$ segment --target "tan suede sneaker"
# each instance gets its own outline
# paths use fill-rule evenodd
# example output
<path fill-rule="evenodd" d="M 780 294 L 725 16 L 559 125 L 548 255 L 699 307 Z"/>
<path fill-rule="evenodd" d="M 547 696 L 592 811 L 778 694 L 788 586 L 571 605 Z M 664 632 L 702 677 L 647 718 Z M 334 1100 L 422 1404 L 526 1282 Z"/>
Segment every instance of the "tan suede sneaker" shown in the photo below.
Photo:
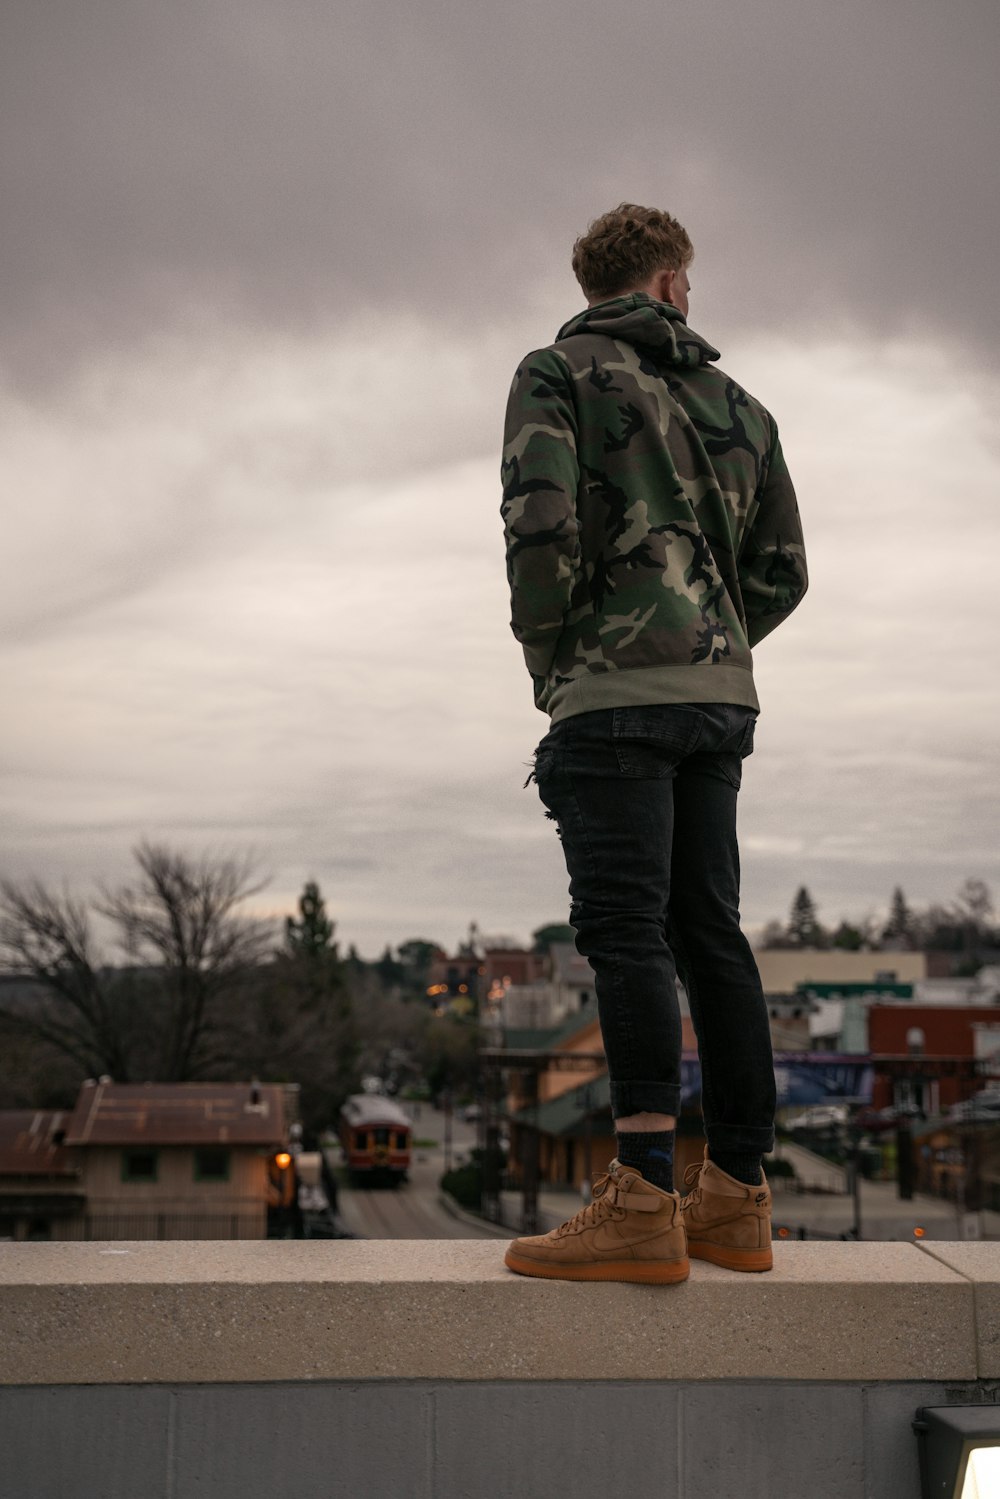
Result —
<path fill-rule="evenodd" d="M 660 1284 L 679 1282 L 689 1277 L 689 1266 L 678 1192 L 668 1193 L 645 1181 L 637 1169 L 621 1166 L 617 1159 L 594 1185 L 592 1202 L 569 1220 L 547 1234 L 516 1239 L 506 1251 L 505 1264 L 515 1272 L 529 1276 L 584 1281 L 623 1281 Z"/>
<path fill-rule="evenodd" d="M 690 1255 L 730 1269 L 742 1271 L 768 1271 L 773 1265 L 771 1241 L 771 1195 L 765 1179 L 760 1186 L 747 1185 L 724 1172 L 710 1160 L 706 1148 L 704 1161 L 688 1166 L 683 1179 L 690 1190 L 682 1201 L 681 1210 L 687 1234 Z"/>

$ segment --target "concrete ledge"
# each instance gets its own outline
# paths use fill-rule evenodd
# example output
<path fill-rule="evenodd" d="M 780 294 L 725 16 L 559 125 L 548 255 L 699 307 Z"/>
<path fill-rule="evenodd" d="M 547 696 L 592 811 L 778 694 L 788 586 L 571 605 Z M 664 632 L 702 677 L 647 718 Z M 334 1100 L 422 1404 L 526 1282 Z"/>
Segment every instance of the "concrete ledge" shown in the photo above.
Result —
<path fill-rule="evenodd" d="M 996 1371 L 998 1279 L 971 1280 L 969 1248 L 1000 1258 L 994 1246 L 935 1245 L 933 1255 L 909 1243 L 775 1244 L 776 1270 L 766 1275 L 742 1275 L 693 1262 L 691 1280 L 680 1286 L 581 1285 L 524 1279 L 504 1270 L 501 1245 L 486 1240 L 6 1245 L 0 1252 L 0 1385 L 406 1380 L 848 1381 L 969 1380 L 980 1374 L 976 1348 Z"/>
<path fill-rule="evenodd" d="M 977 1342 L 978 1371 L 981 1378 L 1000 1379 L 1000 1242 L 934 1243 L 921 1245 L 925 1252 L 969 1281 L 973 1289 Z"/>

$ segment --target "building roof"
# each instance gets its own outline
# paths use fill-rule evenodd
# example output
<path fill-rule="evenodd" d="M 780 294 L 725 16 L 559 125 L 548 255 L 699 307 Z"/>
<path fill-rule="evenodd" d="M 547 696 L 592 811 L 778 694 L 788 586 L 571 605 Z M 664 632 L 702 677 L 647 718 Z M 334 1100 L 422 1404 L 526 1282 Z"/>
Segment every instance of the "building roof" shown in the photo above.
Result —
<path fill-rule="evenodd" d="M 550 1039 L 554 1032 L 552 1028 L 546 1028 L 504 1027 L 502 1032 L 504 1048 L 516 1050 L 546 1050 Z"/>
<path fill-rule="evenodd" d="M 559 1049 L 581 1031 L 598 1019 L 598 1006 L 596 996 L 593 996 L 578 1010 L 572 1014 L 557 1028 L 551 1032 L 548 1045 L 549 1049 Z"/>
<path fill-rule="evenodd" d="M 286 1127 L 283 1088 L 276 1084 L 176 1083 L 121 1084 L 89 1081 L 84 1083 L 66 1129 L 66 1145 L 249 1145 L 272 1146 L 285 1143 Z"/>
<path fill-rule="evenodd" d="M 0 1176 L 75 1176 L 76 1169 L 63 1143 L 62 1132 L 68 1115 L 61 1111 L 23 1110 L 1 1110 L 0 1115 Z"/>
<path fill-rule="evenodd" d="M 403 1108 L 392 1099 L 380 1094 L 364 1093 L 349 1096 L 342 1109 L 342 1115 L 351 1127 L 383 1125 L 410 1128 L 412 1120 Z"/>
<path fill-rule="evenodd" d="M 544 1134 L 559 1136 L 580 1134 L 587 1120 L 610 1111 L 610 1081 L 607 1073 L 601 1073 L 589 1082 L 570 1089 L 554 1098 L 538 1105 L 537 1109 L 531 1108 L 523 1109 L 513 1116 L 515 1122 L 536 1126 Z"/>
<path fill-rule="evenodd" d="M 503 1044 L 506 1049 L 547 1051 L 563 1049 L 566 1043 L 598 1019 L 597 997 L 592 997 L 556 1027 L 541 1028 L 503 1027 Z"/>

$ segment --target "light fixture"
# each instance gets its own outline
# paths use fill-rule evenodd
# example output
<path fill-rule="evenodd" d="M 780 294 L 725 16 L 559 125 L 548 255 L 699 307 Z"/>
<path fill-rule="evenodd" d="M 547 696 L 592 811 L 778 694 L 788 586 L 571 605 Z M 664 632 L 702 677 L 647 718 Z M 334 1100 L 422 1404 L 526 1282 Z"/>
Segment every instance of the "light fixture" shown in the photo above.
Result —
<path fill-rule="evenodd" d="M 922 1499 L 989 1499 L 1000 1499 L 1000 1405 L 984 1404 L 972 1406 L 925 1407 L 918 1410 L 913 1424 L 919 1443 Z"/>

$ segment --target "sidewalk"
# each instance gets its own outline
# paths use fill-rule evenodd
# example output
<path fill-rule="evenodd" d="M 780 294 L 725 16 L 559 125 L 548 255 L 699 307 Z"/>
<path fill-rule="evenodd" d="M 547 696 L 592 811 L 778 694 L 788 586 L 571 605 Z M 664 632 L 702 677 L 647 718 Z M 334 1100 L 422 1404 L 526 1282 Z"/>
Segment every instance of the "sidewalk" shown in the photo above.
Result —
<path fill-rule="evenodd" d="M 913 1241 L 915 1227 L 923 1228 L 923 1240 L 954 1241 L 965 1238 L 965 1215 L 958 1212 L 954 1204 L 923 1194 L 916 1194 L 911 1202 L 899 1199 L 896 1183 L 860 1181 L 861 1239 L 868 1241 Z M 778 1189 L 773 1195 L 773 1222 L 776 1231 L 784 1226 L 794 1238 L 804 1229 L 807 1237 L 837 1238 L 850 1232 L 854 1223 L 855 1207 L 853 1195 L 799 1193 Z M 565 1221 L 584 1205 L 580 1194 L 570 1190 L 544 1187 L 539 1192 L 538 1232 L 545 1232 Z M 521 1232 L 521 1194 L 507 1191 L 500 1194 L 504 1223 L 515 1233 Z M 1000 1239 L 1000 1213 L 984 1212 L 978 1215 L 979 1237 L 986 1239 Z"/>
<path fill-rule="evenodd" d="M 845 1168 L 802 1146 L 791 1142 L 779 1141 L 774 1154 L 776 1158 L 789 1162 L 795 1171 L 797 1179 L 810 1188 L 819 1188 L 825 1191 L 842 1193 L 846 1191 L 847 1174 Z M 783 1178 L 776 1178 L 771 1187 L 776 1193 L 782 1189 Z M 768 1164 L 765 1160 L 765 1173 Z"/>

